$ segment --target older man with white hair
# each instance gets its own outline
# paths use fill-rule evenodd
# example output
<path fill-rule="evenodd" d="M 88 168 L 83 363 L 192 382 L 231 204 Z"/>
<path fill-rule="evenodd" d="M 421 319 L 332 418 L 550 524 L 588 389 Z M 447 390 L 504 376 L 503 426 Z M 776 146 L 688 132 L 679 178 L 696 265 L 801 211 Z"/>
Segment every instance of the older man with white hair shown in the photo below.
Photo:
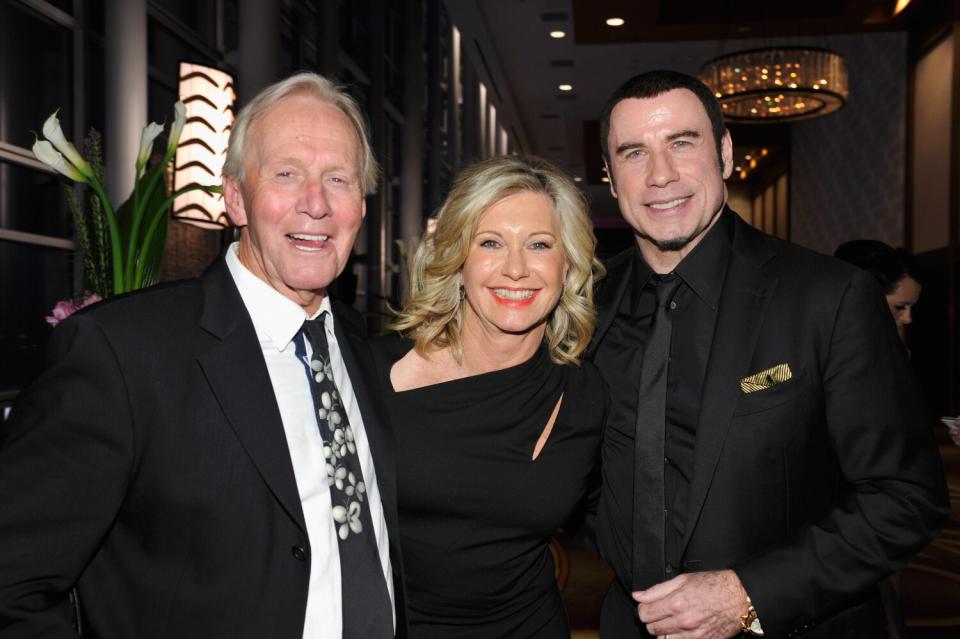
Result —
<path fill-rule="evenodd" d="M 240 240 L 199 279 L 158 287 L 101 303 L 70 318 L 54 331 L 49 348 L 49 368 L 21 397 L 0 434 L 0 629 L 3 638 L 72 636 L 71 623 L 92 637 L 392 638 L 403 625 L 395 539 L 396 515 L 393 453 L 358 315 L 327 296 L 327 288 L 345 266 L 365 213 L 364 194 L 373 191 L 377 172 L 360 110 L 347 94 L 322 77 L 303 72 L 267 88 L 240 112 L 232 134 L 222 182 L 228 214 L 241 229 Z"/>

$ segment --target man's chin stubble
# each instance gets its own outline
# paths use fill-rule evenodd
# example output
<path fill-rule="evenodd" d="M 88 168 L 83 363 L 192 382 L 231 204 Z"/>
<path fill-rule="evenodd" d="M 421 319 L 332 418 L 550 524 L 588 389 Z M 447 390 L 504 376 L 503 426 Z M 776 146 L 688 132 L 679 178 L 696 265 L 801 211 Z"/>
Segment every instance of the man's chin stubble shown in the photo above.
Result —
<path fill-rule="evenodd" d="M 704 228 L 700 229 L 689 235 L 677 238 L 665 239 L 660 240 L 653 238 L 646 234 L 637 234 L 639 238 L 653 244 L 660 252 L 676 252 L 681 250 L 686 247 L 689 243 L 707 232 L 719 217 L 720 213 L 724 210 L 721 206 L 708 224 Z"/>
<path fill-rule="evenodd" d="M 676 238 L 657 240 L 645 234 L 638 234 L 639 238 L 655 246 L 661 252 L 674 252 L 679 251 L 688 245 L 695 236 L 688 236 Z"/>

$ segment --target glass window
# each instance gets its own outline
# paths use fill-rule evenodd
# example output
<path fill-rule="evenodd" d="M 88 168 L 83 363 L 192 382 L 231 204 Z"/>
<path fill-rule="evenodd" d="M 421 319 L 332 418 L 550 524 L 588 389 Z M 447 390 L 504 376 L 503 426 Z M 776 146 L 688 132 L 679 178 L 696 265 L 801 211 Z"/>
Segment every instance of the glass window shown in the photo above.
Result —
<path fill-rule="evenodd" d="M 386 119 L 386 150 L 383 162 L 384 185 L 383 190 L 389 223 L 390 240 L 387 247 L 390 268 L 390 304 L 395 308 L 402 307 L 401 300 L 402 295 L 400 273 L 407 270 L 407 264 L 402 262 L 402 258 L 396 246 L 396 242 L 402 239 L 402 204 L 401 181 L 403 153 L 403 139 L 402 126 L 388 115 Z"/>
<path fill-rule="evenodd" d="M 88 33 L 96 34 L 102 37 L 105 30 L 105 13 L 104 0 L 83 0 L 83 17 L 85 29 L 88 29 Z"/>
<path fill-rule="evenodd" d="M 149 121 L 165 123 L 164 130 L 156 140 L 153 149 L 154 160 L 160 160 L 166 148 L 170 126 L 174 118 L 174 105 L 178 98 L 177 88 L 172 87 L 151 77 L 148 82 L 148 105 Z"/>
<path fill-rule="evenodd" d="M 292 35 L 288 27 L 289 22 L 285 19 L 281 19 L 280 47 L 279 56 L 279 67 L 283 73 L 289 73 L 297 68 L 298 51 L 295 43 L 296 39 Z"/>
<path fill-rule="evenodd" d="M 370 36 L 369 21 L 372 14 L 372 8 L 370 0 L 340 0 L 338 11 L 340 24 L 340 46 L 366 74 L 370 74 Z"/>
<path fill-rule="evenodd" d="M 322 9 L 317 2 L 302 2 L 298 4 L 299 15 L 297 27 L 300 31 L 302 37 L 315 48 L 319 45 L 322 35 L 320 28 L 321 24 L 319 15 Z"/>
<path fill-rule="evenodd" d="M 71 31 L 19 5 L 0 1 L 0 140 L 30 149 L 34 141 L 33 131 L 39 131 L 48 115 L 59 108 L 69 117 L 73 112 L 72 89 L 72 66 L 67 62 L 72 59 Z M 62 122 L 68 137 L 78 137 L 67 120 Z"/>
<path fill-rule="evenodd" d="M 216 67 L 216 62 L 200 51 L 196 49 L 159 21 L 149 17 L 148 22 L 148 57 L 151 62 L 151 69 L 148 85 L 148 122 L 169 123 L 173 121 L 173 106 L 178 97 L 179 63 L 184 61 Z M 165 147 L 167 127 L 161 139 Z M 154 150 L 163 149 L 159 142 L 154 145 Z"/>
<path fill-rule="evenodd" d="M 183 24 L 191 29 L 203 40 L 212 44 L 216 42 L 216 0 L 165 0 L 162 4 L 163 8 Z"/>
<path fill-rule="evenodd" d="M 321 40 L 319 15 L 315 2 L 291 2 L 287 0 L 281 8 L 281 68 L 291 72 L 306 69 L 315 69 L 319 66 L 318 53 L 318 46 Z"/>
<path fill-rule="evenodd" d="M 88 129 L 83 132 L 84 136 L 88 133 L 90 128 L 95 129 L 102 134 L 105 130 L 105 80 L 104 76 L 105 62 L 104 46 L 102 42 L 89 37 L 86 42 L 86 62 L 83 74 L 84 80 L 84 97 L 86 105 L 86 117 L 88 124 Z"/>
<path fill-rule="evenodd" d="M 0 392 L 18 390 L 27 384 L 39 374 L 43 365 L 43 351 L 50 329 L 44 319 L 59 300 L 69 298 L 72 294 L 73 268 L 73 252 L 0 239 L 0 300 L 0 363 Z"/>
<path fill-rule="evenodd" d="M 66 14 L 73 15 L 73 0 L 44 0 L 49 4 L 55 7 Z"/>
<path fill-rule="evenodd" d="M 396 108 L 401 109 L 403 105 L 404 84 L 402 71 L 404 59 L 405 34 L 403 28 L 403 14 L 399 5 L 389 2 L 386 11 L 386 29 L 385 33 L 386 39 L 384 48 L 385 58 L 384 62 L 385 68 L 386 85 L 385 89 L 386 97 Z"/>
<path fill-rule="evenodd" d="M 226 0 L 224 3 L 224 24 L 223 31 L 225 51 L 235 51 L 238 46 L 239 22 L 239 9 L 237 0 Z"/>
<path fill-rule="evenodd" d="M 67 182 L 59 176 L 0 160 L 0 227 L 43 235 L 70 238 L 72 234 L 63 185 Z M 1 261 L 4 271 L 9 264 Z"/>

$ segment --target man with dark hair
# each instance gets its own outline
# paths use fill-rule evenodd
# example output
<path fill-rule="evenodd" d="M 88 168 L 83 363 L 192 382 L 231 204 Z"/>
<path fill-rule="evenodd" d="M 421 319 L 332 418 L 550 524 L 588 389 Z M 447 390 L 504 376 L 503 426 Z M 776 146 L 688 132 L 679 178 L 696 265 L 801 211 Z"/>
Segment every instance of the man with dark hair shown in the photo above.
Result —
<path fill-rule="evenodd" d="M 742 632 L 773 637 L 881 637 L 886 633 L 876 582 L 897 569 L 935 535 L 949 508 L 939 456 L 880 291 L 868 274 L 835 260 L 756 232 L 727 207 L 725 180 L 732 172 L 732 142 L 712 93 L 694 77 L 656 70 L 631 79 L 617 91 L 604 108 L 603 146 L 611 190 L 636 237 L 636 246 L 612 259 L 598 299 L 601 317 L 590 353 L 607 378 L 612 398 L 602 455 L 603 488 L 595 529 L 602 554 L 618 574 L 602 606 L 601 637 L 731 637 Z"/>
<path fill-rule="evenodd" d="M 617 104 L 624 100 L 632 98 L 641 99 L 655 97 L 673 89 L 686 89 L 693 93 L 700 102 L 707 116 L 715 142 L 718 164 L 722 157 L 722 143 L 726 130 L 722 110 L 719 103 L 706 85 L 694 77 L 673 71 L 663 70 L 635 76 L 622 85 L 606 102 L 601 117 L 601 151 L 607 169 L 610 165 L 610 152 L 606 142 L 609 134 L 611 113 Z"/>

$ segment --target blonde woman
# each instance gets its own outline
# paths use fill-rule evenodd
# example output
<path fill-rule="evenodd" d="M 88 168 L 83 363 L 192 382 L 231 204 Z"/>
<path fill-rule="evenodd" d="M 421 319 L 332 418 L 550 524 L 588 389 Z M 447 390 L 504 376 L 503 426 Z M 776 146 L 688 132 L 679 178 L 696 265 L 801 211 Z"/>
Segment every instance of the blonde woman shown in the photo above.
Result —
<path fill-rule="evenodd" d="M 579 359 L 594 331 L 593 285 L 603 268 L 594 256 L 595 241 L 585 202 L 573 183 L 553 166 L 536 157 L 503 156 L 476 163 L 460 175 L 438 217 L 434 234 L 424 237 L 411 266 L 411 295 L 393 325 L 405 338 L 380 343 L 381 365 L 397 441 L 400 539 L 406 573 L 409 635 L 412 639 L 512 637 L 569 638 L 569 632 L 548 549 L 550 535 L 578 515 L 598 453 L 606 401 L 599 372 Z"/>

